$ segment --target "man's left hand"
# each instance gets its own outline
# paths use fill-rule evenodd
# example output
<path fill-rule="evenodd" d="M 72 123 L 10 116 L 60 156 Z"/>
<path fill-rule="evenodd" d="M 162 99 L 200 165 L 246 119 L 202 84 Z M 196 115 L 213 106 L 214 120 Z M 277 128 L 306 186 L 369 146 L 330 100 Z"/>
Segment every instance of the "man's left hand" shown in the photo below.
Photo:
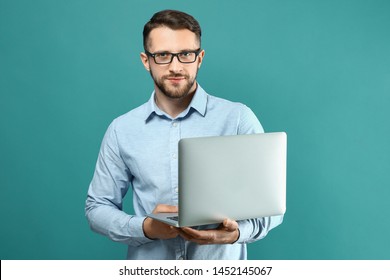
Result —
<path fill-rule="evenodd" d="M 225 219 L 221 225 L 217 229 L 198 230 L 192 229 L 194 228 L 186 227 L 178 228 L 179 234 L 185 239 L 189 241 L 194 242 L 201 245 L 212 244 L 231 244 L 237 241 L 239 237 L 239 231 L 237 222 L 229 219 Z"/>

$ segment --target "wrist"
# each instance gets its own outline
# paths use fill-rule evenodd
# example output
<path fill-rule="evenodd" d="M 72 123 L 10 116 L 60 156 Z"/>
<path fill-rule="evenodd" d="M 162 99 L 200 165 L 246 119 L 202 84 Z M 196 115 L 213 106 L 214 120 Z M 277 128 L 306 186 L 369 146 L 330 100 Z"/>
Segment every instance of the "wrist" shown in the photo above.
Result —
<path fill-rule="evenodd" d="M 235 231 L 236 235 L 236 236 L 233 242 L 230 243 L 233 244 L 234 244 L 239 240 L 240 236 L 240 231 L 238 227 Z"/>
<path fill-rule="evenodd" d="M 145 237 L 152 240 L 156 240 L 155 239 L 151 237 L 149 233 L 150 233 L 150 226 L 151 218 L 147 217 L 143 220 L 142 229 Z"/>

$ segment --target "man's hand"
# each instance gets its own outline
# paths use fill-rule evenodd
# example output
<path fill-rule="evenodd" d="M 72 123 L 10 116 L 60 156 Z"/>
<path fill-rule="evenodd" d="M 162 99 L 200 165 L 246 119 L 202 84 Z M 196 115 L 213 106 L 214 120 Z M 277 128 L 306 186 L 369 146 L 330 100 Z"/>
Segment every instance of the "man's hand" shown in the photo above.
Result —
<path fill-rule="evenodd" d="M 215 229 L 201 230 L 197 230 L 187 227 L 183 227 L 178 229 L 180 235 L 185 239 L 189 241 L 194 242 L 201 245 L 210 244 L 231 244 L 237 241 L 239 237 L 239 231 L 237 222 L 229 219 L 225 219 L 219 227 Z"/>
<path fill-rule="evenodd" d="M 153 219 L 147 216 L 143 223 L 143 229 L 145 236 L 151 239 L 168 239 L 175 238 L 178 234 L 178 230 L 174 227 Z M 167 205 L 163 204 L 158 204 L 152 213 L 173 213 L 178 211 L 178 207 L 176 206 Z"/>

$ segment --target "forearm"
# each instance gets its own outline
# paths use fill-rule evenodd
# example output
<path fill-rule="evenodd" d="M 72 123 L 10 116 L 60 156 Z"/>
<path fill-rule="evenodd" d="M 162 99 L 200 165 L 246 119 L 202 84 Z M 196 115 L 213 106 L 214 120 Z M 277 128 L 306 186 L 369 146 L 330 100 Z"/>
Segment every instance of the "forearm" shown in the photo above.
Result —
<path fill-rule="evenodd" d="M 87 208 L 86 213 L 87 219 L 92 230 L 105 236 L 114 241 L 124 243 L 131 246 L 138 246 L 152 241 L 143 234 L 142 224 L 145 217 L 140 217 L 129 215 L 122 211 L 111 206 L 105 205 L 99 205 L 99 206 Z"/>
<path fill-rule="evenodd" d="M 265 217 L 261 218 L 244 220 L 238 221 L 239 228 L 240 232 L 240 236 L 236 243 L 250 243 L 259 240 L 263 238 L 267 235 L 269 231 L 282 223 L 283 219 L 283 215 L 279 216 Z"/>

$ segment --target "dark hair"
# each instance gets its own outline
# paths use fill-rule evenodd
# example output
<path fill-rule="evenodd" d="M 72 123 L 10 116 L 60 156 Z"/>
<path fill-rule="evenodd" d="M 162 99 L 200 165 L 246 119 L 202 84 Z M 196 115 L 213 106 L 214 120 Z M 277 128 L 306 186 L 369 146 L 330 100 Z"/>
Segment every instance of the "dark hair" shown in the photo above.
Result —
<path fill-rule="evenodd" d="M 144 49 L 147 50 L 147 43 L 150 32 L 154 29 L 160 27 L 165 26 L 173 30 L 187 29 L 194 33 L 201 44 L 201 30 L 200 26 L 198 22 L 195 18 L 190 15 L 180 11 L 174 10 L 164 10 L 154 14 L 150 20 L 145 24 L 143 31 L 143 41 Z"/>

